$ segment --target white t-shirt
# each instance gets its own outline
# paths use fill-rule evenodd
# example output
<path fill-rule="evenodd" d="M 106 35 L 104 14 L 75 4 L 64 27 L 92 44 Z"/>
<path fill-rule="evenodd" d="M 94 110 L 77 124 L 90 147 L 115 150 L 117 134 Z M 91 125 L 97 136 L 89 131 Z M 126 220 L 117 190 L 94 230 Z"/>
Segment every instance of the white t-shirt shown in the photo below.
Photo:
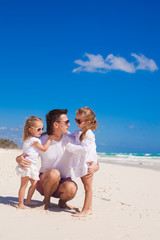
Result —
<path fill-rule="evenodd" d="M 71 160 L 70 165 L 74 170 L 76 177 L 81 177 L 87 174 L 88 168 L 88 164 L 86 163 L 92 162 L 97 163 L 97 156 L 95 140 L 95 136 L 93 132 L 89 129 L 86 133 L 84 138 L 81 142 L 79 139 L 80 135 L 81 135 L 82 131 L 75 131 L 73 135 L 75 136 L 75 144 L 69 143 L 67 144 L 66 148 L 68 152 L 72 153 L 72 157 Z"/>
<path fill-rule="evenodd" d="M 29 156 L 25 157 L 33 163 L 33 164 L 37 164 L 39 154 L 39 150 L 35 147 L 31 145 L 35 142 L 37 142 L 41 144 L 41 140 L 39 138 L 35 137 L 29 137 L 28 139 L 24 141 L 23 146 L 23 153 L 27 154 Z"/>
<path fill-rule="evenodd" d="M 52 140 L 50 145 L 46 152 L 39 151 L 39 153 L 41 157 L 41 164 L 40 173 L 41 171 L 43 173 L 49 169 L 55 169 L 59 170 L 60 174 L 61 174 L 61 178 L 64 178 L 71 177 L 71 170 L 69 164 L 70 163 L 71 153 L 67 152 L 66 149 L 66 144 L 70 142 L 74 142 L 74 137 L 70 134 L 65 134 L 61 137 L 63 138 L 59 141 L 56 141 Z M 40 137 L 40 138 L 43 145 L 45 144 L 48 138 L 48 134 L 45 134 Z"/>

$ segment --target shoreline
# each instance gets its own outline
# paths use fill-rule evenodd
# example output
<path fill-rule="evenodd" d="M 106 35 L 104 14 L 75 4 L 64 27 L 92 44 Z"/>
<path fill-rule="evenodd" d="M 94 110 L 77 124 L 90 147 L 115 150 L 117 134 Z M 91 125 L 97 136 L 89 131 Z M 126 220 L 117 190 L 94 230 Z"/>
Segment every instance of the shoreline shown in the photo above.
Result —
<path fill-rule="evenodd" d="M 118 160 L 112 160 L 114 159 L 108 160 L 106 159 L 104 160 L 97 155 L 98 159 L 98 162 L 107 164 L 123 166 L 138 168 L 143 169 L 150 169 L 156 171 L 160 171 L 160 163 L 146 162 L 136 161 L 138 162 L 129 160 L 128 161 Z M 0 154 L 7 153 L 7 152 L 11 154 L 12 153 L 17 153 L 17 155 L 15 156 L 17 156 L 21 154 L 22 154 L 23 149 L 10 149 L 0 148 Z"/>
<path fill-rule="evenodd" d="M 106 159 L 104 160 L 97 155 L 98 159 L 98 162 L 108 164 L 123 166 L 132 167 L 143 169 L 150 169 L 156 171 L 160 171 L 160 165 L 159 163 L 155 163 L 151 162 L 150 163 L 138 161 L 137 162 L 135 161 L 127 160 L 129 161 L 117 160 L 112 160 L 114 159 L 108 160 Z M 17 153 L 17 156 L 21 154 L 22 154 L 23 149 L 10 149 L 0 148 L 0 153 L 3 154 L 3 153 L 7 153 L 7 152 L 11 154 L 12 153 Z"/>
<path fill-rule="evenodd" d="M 160 164 L 156 164 L 150 163 L 151 164 L 144 162 L 146 163 L 129 161 L 127 162 L 122 161 L 110 160 L 105 160 L 99 159 L 97 160 L 101 163 L 104 163 L 114 165 L 124 166 L 131 167 L 146 169 L 148 169 L 156 171 L 160 171 Z"/>

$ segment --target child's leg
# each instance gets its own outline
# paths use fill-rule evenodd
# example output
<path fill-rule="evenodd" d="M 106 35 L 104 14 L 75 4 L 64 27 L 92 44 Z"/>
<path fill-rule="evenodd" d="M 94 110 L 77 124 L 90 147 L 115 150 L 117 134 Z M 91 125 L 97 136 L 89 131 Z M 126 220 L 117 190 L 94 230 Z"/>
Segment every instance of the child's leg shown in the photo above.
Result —
<path fill-rule="evenodd" d="M 24 200 L 25 192 L 27 185 L 28 185 L 29 177 L 21 177 L 21 186 L 20 187 L 18 197 L 19 195 L 19 203 L 18 208 L 24 209 L 27 208 L 24 204 Z"/>
<path fill-rule="evenodd" d="M 82 177 L 81 178 L 81 179 L 84 185 L 85 193 L 85 198 L 83 207 L 81 212 L 74 215 L 72 216 L 79 217 L 84 217 L 88 215 L 89 214 L 91 214 L 92 210 L 92 189 L 93 175 L 91 176 L 86 175 Z"/>
<path fill-rule="evenodd" d="M 88 177 L 88 175 L 84 176 L 81 179 L 84 185 L 85 193 L 85 198 L 83 207 L 82 211 L 92 211 L 92 189 L 93 175 Z"/>
<path fill-rule="evenodd" d="M 26 198 L 25 204 L 29 205 L 33 205 L 37 203 L 31 201 L 31 199 L 36 188 L 37 184 L 37 180 L 29 179 L 31 183 L 31 185 L 28 191 L 27 200 Z"/>

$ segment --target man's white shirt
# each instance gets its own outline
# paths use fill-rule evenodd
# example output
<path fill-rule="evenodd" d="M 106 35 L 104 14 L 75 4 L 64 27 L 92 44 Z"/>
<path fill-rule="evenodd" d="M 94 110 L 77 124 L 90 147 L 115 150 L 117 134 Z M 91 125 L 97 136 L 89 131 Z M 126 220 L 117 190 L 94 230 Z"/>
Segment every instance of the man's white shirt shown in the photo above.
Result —
<path fill-rule="evenodd" d="M 70 142 L 74 143 L 74 137 L 70 134 L 64 134 L 61 139 L 60 141 L 56 141 L 52 140 L 50 145 L 46 152 L 39 151 L 39 152 L 41 159 L 41 165 L 40 172 L 44 173 L 46 171 L 49 169 L 55 169 L 59 170 L 62 179 L 63 178 L 71 177 L 70 159 L 72 154 L 67 151 L 66 150 L 66 144 Z M 40 137 L 43 146 L 45 144 L 48 138 L 48 134 L 45 134 Z"/>

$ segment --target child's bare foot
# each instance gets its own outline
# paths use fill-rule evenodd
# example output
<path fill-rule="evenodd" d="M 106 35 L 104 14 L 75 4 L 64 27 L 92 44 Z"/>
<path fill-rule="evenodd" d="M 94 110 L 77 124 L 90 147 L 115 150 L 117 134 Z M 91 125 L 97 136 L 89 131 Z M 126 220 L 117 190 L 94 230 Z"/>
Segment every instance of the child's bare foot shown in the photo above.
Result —
<path fill-rule="evenodd" d="M 87 217 L 88 215 L 92 215 L 92 210 L 88 210 L 86 211 L 82 211 L 78 213 L 72 215 L 70 216 L 77 217 Z"/>
<path fill-rule="evenodd" d="M 38 205 L 38 203 L 30 200 L 26 200 L 25 203 L 25 205 L 29 206 Z"/>
<path fill-rule="evenodd" d="M 28 207 L 23 204 L 20 204 L 16 207 L 19 209 L 31 209 Z"/>

